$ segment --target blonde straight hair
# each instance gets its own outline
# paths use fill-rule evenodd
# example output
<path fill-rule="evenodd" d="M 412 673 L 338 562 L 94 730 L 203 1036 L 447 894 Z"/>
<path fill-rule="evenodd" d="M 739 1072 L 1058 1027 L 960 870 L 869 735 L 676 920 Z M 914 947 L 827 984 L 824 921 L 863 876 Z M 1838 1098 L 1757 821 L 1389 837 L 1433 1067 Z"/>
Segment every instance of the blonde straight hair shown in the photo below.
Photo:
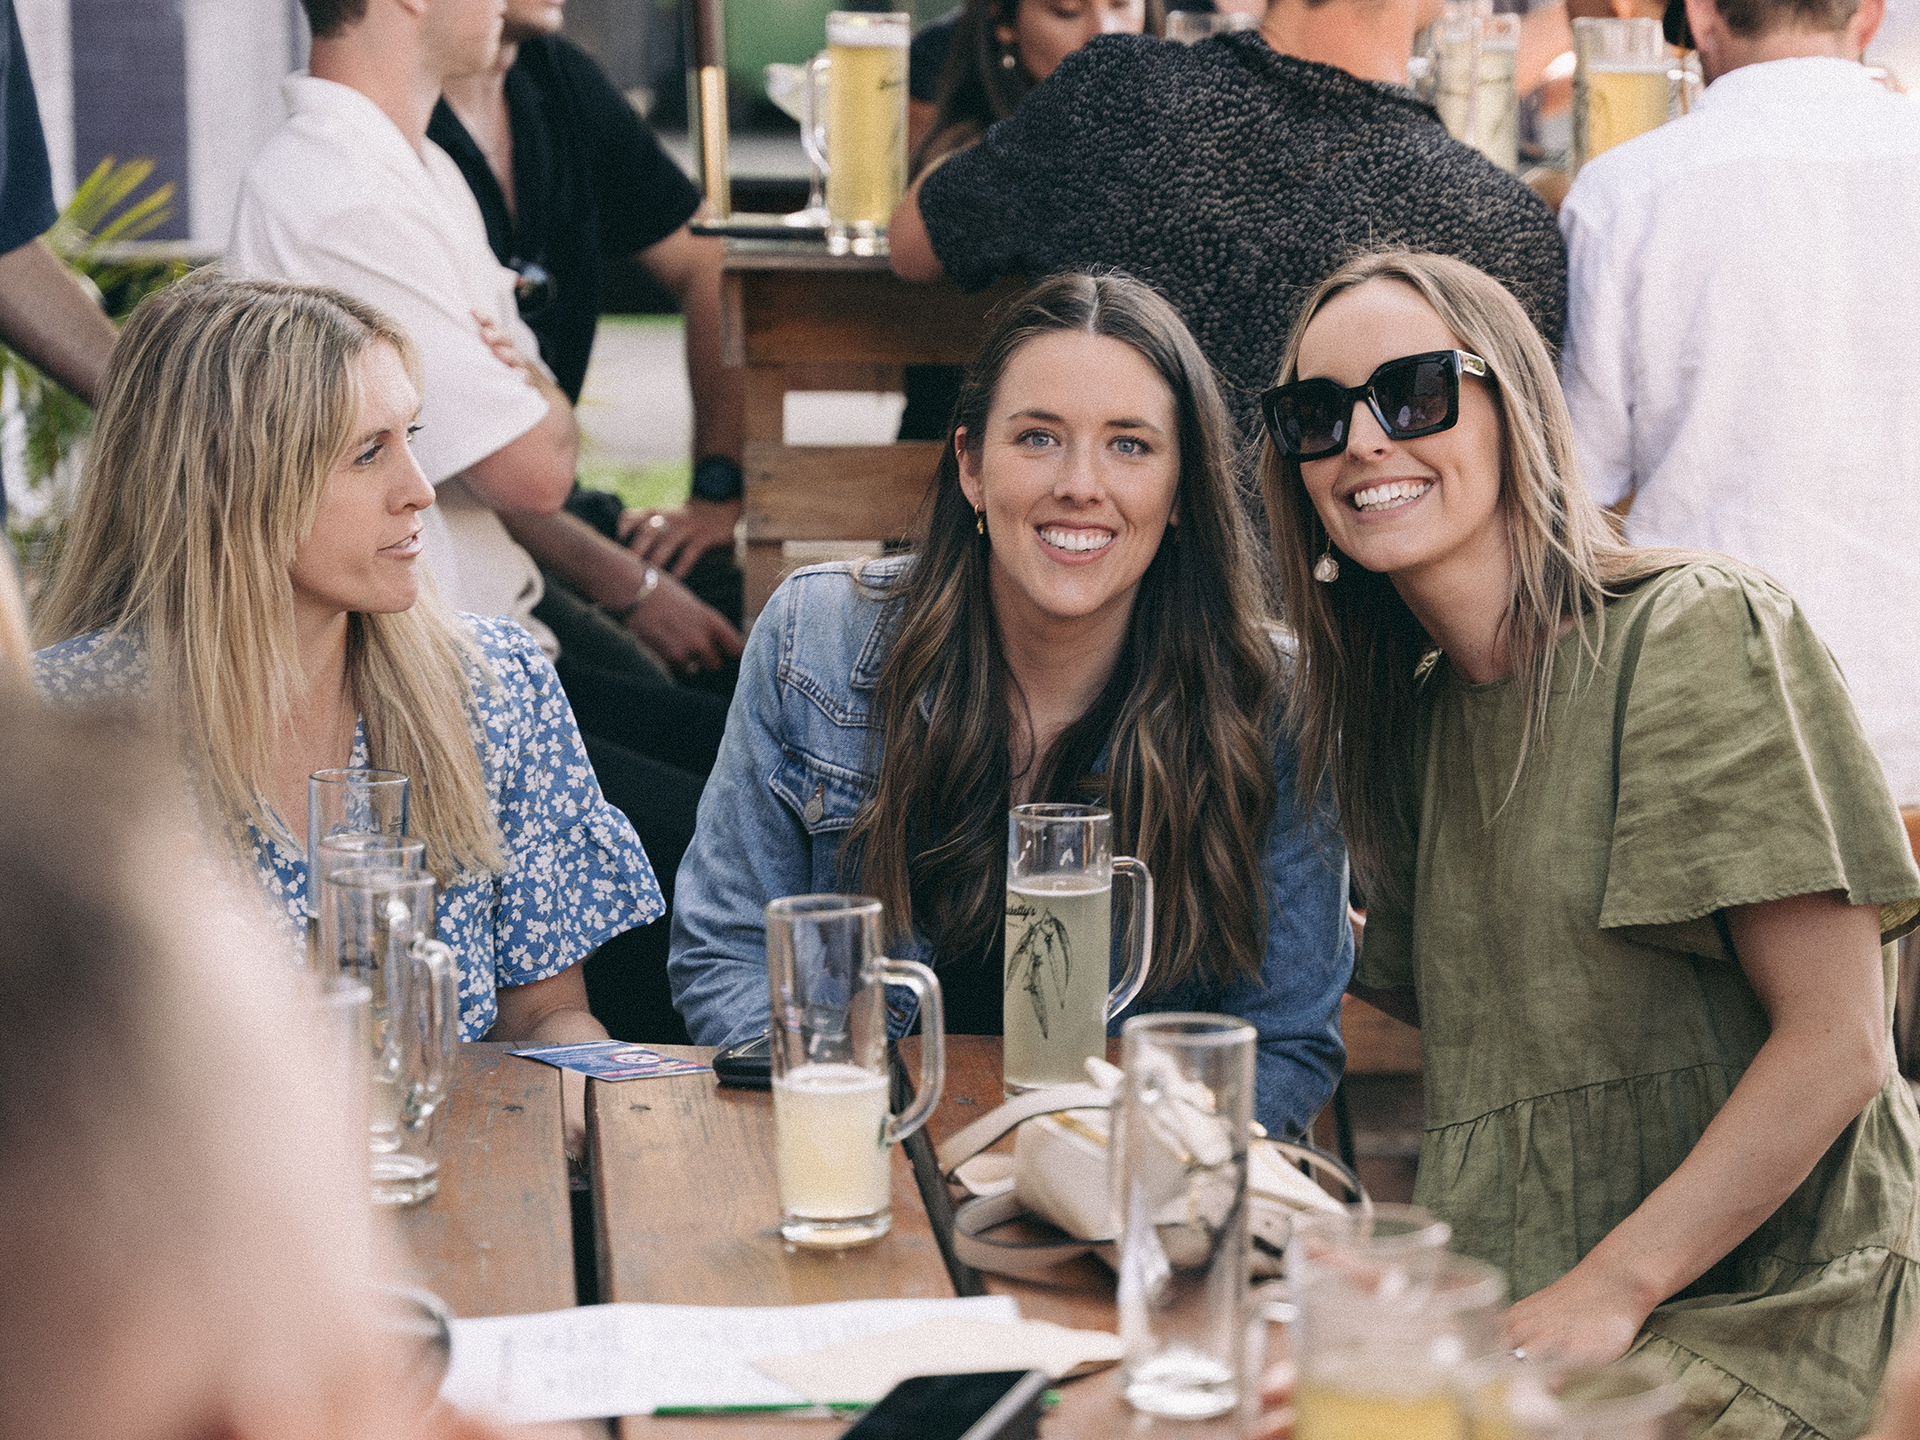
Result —
<path fill-rule="evenodd" d="M 149 298 L 132 315 L 112 355 L 74 517 L 65 528 L 35 632 L 42 645 L 101 630 L 143 641 L 160 700 L 171 709 L 208 800 L 242 844 L 248 824 L 304 850 L 267 798 L 276 747 L 288 728 L 299 672 L 289 568 L 311 529 L 327 475 L 350 442 L 360 409 L 359 359 L 377 343 L 393 346 L 418 385 L 420 367 L 409 335 L 379 310 L 333 290 L 201 273 Z M 407 612 L 349 615 L 346 684 L 365 725 L 370 763 L 411 776 L 411 829 L 427 841 L 429 866 L 442 878 L 504 868 L 502 846 L 474 739 L 480 732 L 468 675 L 492 673 L 428 581 Z"/>
<path fill-rule="evenodd" d="M 10 555 L 0 556 L 0 689 L 8 686 L 30 692 L 31 684 L 29 624 L 24 599 Z"/>
<path fill-rule="evenodd" d="M 1627 547 L 1580 479 L 1569 417 L 1550 351 L 1516 299 L 1494 279 L 1456 258 L 1388 249 L 1355 257 L 1319 285 L 1299 312 L 1283 354 L 1277 384 L 1298 379 L 1298 356 L 1305 329 L 1333 298 L 1367 283 L 1395 282 L 1417 291 L 1465 349 L 1483 358 L 1502 435 L 1500 497 L 1514 563 L 1505 623 L 1507 646 L 1524 699 L 1521 762 L 1543 736 L 1563 619 L 1573 621 L 1587 662 L 1596 663 L 1606 628 L 1605 604 L 1619 583 L 1643 577 L 1688 557 Z M 1286 701 L 1286 722 L 1299 739 L 1301 791 L 1313 794 L 1330 775 L 1356 877 L 1367 894 L 1404 902 L 1397 872 L 1387 858 L 1396 823 L 1395 792 L 1410 783 L 1417 695 L 1437 647 L 1387 578 L 1348 561 L 1332 584 L 1316 583 L 1312 570 L 1329 539 L 1303 484 L 1298 463 L 1280 454 L 1268 436 L 1261 447 L 1260 464 L 1285 614 L 1299 641 L 1300 671 Z"/>

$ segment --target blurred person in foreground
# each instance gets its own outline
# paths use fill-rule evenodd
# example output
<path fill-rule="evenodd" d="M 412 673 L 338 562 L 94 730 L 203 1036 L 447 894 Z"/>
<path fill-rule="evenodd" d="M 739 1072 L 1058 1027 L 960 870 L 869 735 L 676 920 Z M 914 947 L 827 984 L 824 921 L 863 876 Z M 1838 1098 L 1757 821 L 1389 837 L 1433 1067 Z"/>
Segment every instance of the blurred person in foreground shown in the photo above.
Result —
<path fill-rule="evenodd" d="M 1226 400 L 1245 436 L 1258 431 L 1257 393 L 1271 381 L 1294 313 L 1308 292 L 1356 248 L 1392 243 L 1459 256 L 1490 272 L 1516 293 L 1550 344 L 1560 339 L 1565 297 L 1564 251 L 1550 212 L 1524 185 L 1448 135 L 1433 110 L 1406 89 L 1413 38 L 1434 8 L 1419 0 L 1273 0 L 1259 29 L 1180 46 L 1140 36 L 1099 35 L 1072 54 L 1005 119 L 917 181 L 892 215 L 891 266 L 909 280 L 951 279 L 970 291 L 1014 272 L 1034 277 L 1083 266 L 1114 265 L 1154 286 L 1174 304 L 1222 380 Z"/>
<path fill-rule="evenodd" d="M 307 853 L 308 775 L 323 768 L 378 765 L 411 778 L 410 823 L 441 886 L 437 928 L 459 964 L 459 1038 L 566 1044 L 607 1038 L 590 1008 L 578 962 L 610 937 L 658 917 L 663 904 L 635 831 L 602 795 L 555 674 L 531 636 L 508 620 L 450 613 L 419 569 L 422 516 L 435 498 L 409 448 L 420 407 L 418 358 L 406 333 L 376 309 L 336 291 L 201 273 L 141 302 L 114 353 L 74 515 L 64 527 L 40 609 L 36 680 L 58 704 L 116 695 L 151 696 L 178 724 L 207 815 L 268 897 L 294 954 L 318 908 Z M 582 1086 L 569 1086 L 569 1127 L 580 1133 Z"/>
<path fill-rule="evenodd" d="M 561 390 L 578 404 L 600 313 L 607 267 L 631 256 L 678 302 L 684 318 L 685 361 L 694 414 L 692 492 L 685 504 L 643 510 L 624 508 L 617 495 L 576 486 L 565 506 L 609 537 L 625 542 L 643 562 L 671 572 L 738 626 L 743 576 L 731 555 L 743 504 L 743 370 L 721 362 L 720 273 L 724 240 L 692 234 L 688 221 L 712 212 L 649 127 L 591 56 L 561 34 L 564 0 L 507 0 L 499 55 L 488 69 L 447 80 L 426 132 L 458 165 L 480 209 L 494 256 L 519 275 L 518 306 Z M 551 594 L 543 606 L 565 601 Z"/>
<path fill-rule="evenodd" d="M 1686 11 L 1708 85 L 1693 112 L 1600 155 L 1582 169 L 1559 214 L 1569 251 L 1569 323 L 1561 368 L 1583 472 L 1597 500 L 1625 511 L 1625 537 L 1634 544 L 1695 547 L 1728 553 L 1769 574 L 1793 595 L 1845 673 L 1859 714 L 1901 806 L 1920 805 L 1920 460 L 1906 357 L 1920 329 L 1920 187 L 1920 106 L 1879 86 L 1857 60 L 1879 25 L 1886 0 L 1688 0 Z"/>
<path fill-rule="evenodd" d="M 1505 1342 L 1531 1356 L 1606 1363 L 1632 1350 L 1672 1372 L 1694 1413 L 1693 1435 L 1810 1440 L 1861 1434 L 1894 1339 L 1920 1304 L 1920 1114 L 1891 1061 L 1891 946 L 1920 916 L 1920 875 L 1840 674 L 1792 598 L 1761 574 L 1727 557 L 1623 546 L 1581 483 L 1551 355 L 1503 287 L 1449 257 L 1390 252 L 1358 258 L 1328 279 L 1305 308 L 1265 407 L 1270 436 L 1261 461 L 1283 594 L 1301 649 L 1288 718 L 1300 739 L 1303 784 L 1329 777 L 1369 910 L 1353 990 L 1420 1028 L 1426 1122 L 1413 1199 L 1451 1223 L 1455 1248 L 1505 1270 L 1517 1301 L 1504 1317 Z"/>
<path fill-rule="evenodd" d="M 119 717 L 52 713 L 0 685 L 0 915 L 0 1208 L 0 1396 L 0 1440 L 166 1440 L 217 1435 L 225 1440 L 477 1440 L 486 1432 L 437 1407 L 408 1374 L 401 1346 L 373 1332 L 370 1283 L 389 1261 L 366 1204 L 364 1130 L 348 1123 L 289 967 L 252 927 L 250 907 L 198 840 L 152 736 Z"/>

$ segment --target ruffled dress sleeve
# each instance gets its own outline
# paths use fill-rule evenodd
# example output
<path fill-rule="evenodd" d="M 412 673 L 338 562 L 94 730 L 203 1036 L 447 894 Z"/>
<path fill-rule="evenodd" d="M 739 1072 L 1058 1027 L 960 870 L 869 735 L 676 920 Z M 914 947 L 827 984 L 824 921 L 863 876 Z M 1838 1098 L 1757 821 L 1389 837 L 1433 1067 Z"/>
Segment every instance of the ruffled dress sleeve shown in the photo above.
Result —
<path fill-rule="evenodd" d="M 1911 931 L 1920 917 L 1920 881 L 1895 804 L 1832 657 L 1790 596 L 1759 573 L 1730 563 L 1689 565 L 1644 582 L 1654 589 L 1629 617 L 1615 707 L 1617 802 L 1600 917 L 1601 928 L 1630 931 L 1638 941 L 1702 955 L 1735 958 L 1714 915 L 1726 907 L 1839 890 L 1855 905 L 1878 904 L 1883 942 Z"/>
<path fill-rule="evenodd" d="M 464 616 L 494 673 L 494 684 L 476 676 L 476 698 L 484 734 L 482 752 L 509 865 L 498 881 L 493 926 L 495 982 L 500 986 L 523 985 L 562 972 L 616 934 L 659 918 L 665 908 L 657 880 L 631 823 L 603 797 L 558 677 L 532 637 L 513 622 Z"/>

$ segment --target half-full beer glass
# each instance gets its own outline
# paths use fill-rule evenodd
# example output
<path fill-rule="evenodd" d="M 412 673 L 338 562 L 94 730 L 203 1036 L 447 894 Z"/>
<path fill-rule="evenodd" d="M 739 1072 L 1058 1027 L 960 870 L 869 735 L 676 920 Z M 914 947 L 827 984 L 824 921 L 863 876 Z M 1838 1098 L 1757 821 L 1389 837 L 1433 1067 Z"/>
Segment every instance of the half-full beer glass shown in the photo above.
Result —
<path fill-rule="evenodd" d="M 944 1028 L 940 986 L 932 971 L 922 964 L 883 957 L 880 902 L 867 896 L 810 895 L 777 899 L 766 907 L 772 1082 L 776 1123 L 776 1162 L 784 1238 L 797 1245 L 843 1249 L 878 1239 L 891 1227 L 888 1147 L 920 1127 L 937 1103 L 944 1080 Z M 914 1103 L 900 1116 L 890 1116 L 885 989 L 888 983 L 904 985 L 918 997 L 922 1037 L 920 1084 Z"/>
<path fill-rule="evenodd" d="M 802 138 L 812 160 L 826 172 L 826 201 L 829 214 L 829 249 L 838 254 L 886 255 L 886 230 L 892 212 L 904 193 L 906 181 L 906 108 L 911 14 L 834 11 L 826 19 L 828 49 L 809 66 L 829 70 L 825 154 L 819 154 L 812 85 L 803 86 Z"/>
<path fill-rule="evenodd" d="M 1006 1093 L 1085 1081 L 1085 1060 L 1105 1054 L 1106 1024 L 1139 994 L 1151 961 L 1152 875 L 1139 859 L 1111 855 L 1111 812 L 1098 806 L 1044 803 L 1016 806 L 1009 815 L 1003 1010 L 1003 1070 Z M 1124 933 L 1130 952 L 1121 979 L 1111 987 L 1111 888 L 1116 873 L 1130 881 Z"/>

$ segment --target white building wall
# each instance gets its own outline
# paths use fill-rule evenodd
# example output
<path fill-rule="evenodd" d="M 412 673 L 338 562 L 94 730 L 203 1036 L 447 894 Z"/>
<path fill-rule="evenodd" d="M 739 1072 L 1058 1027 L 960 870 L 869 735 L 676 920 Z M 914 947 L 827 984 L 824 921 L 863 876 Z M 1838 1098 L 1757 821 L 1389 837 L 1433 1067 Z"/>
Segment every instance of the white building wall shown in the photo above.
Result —
<path fill-rule="evenodd" d="M 72 67 L 68 0 L 14 0 L 14 8 L 26 47 L 51 166 L 55 202 L 64 207 L 75 187 Z"/>
<path fill-rule="evenodd" d="M 296 14 L 284 0 L 181 0 L 185 21 L 191 239 L 196 248 L 224 249 L 240 182 L 256 151 L 285 116 L 279 87 L 305 35 L 296 33 Z M 64 4 L 64 0 L 37 1 Z"/>

